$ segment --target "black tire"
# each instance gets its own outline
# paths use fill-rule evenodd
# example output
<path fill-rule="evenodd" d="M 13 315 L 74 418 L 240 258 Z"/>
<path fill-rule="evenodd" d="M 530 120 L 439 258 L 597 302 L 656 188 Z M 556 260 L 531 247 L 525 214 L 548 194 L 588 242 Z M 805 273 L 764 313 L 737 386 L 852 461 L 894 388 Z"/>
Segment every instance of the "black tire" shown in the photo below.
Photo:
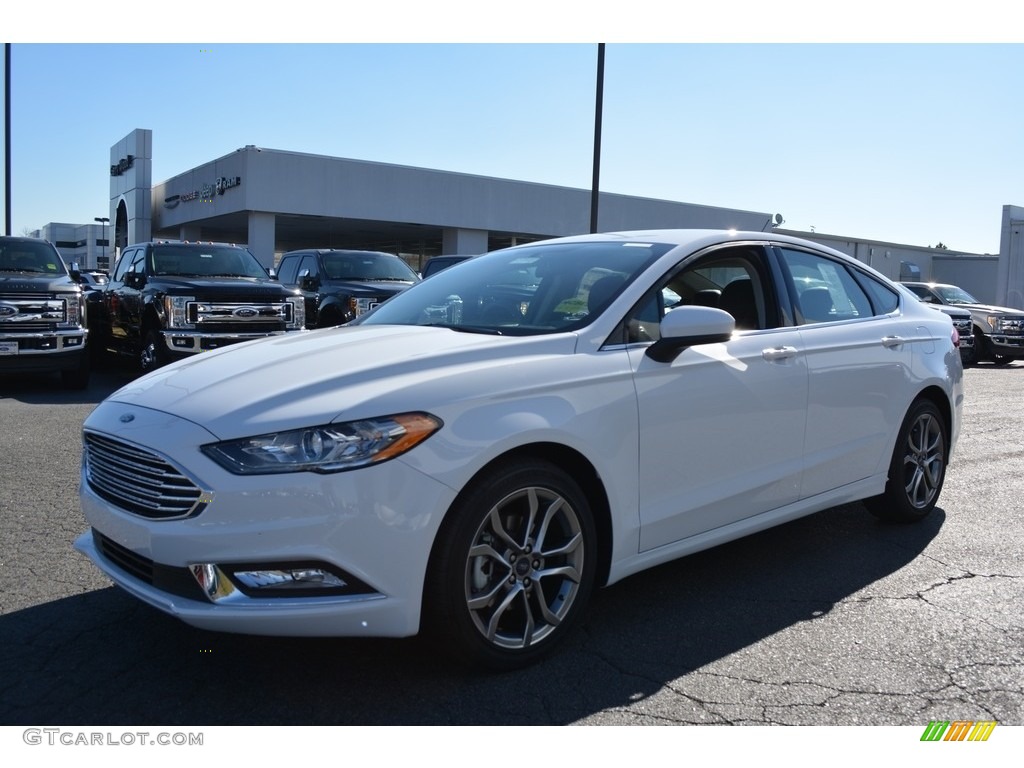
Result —
<path fill-rule="evenodd" d="M 938 500 L 944 480 L 949 452 L 949 440 L 947 426 L 937 407 L 930 400 L 920 399 L 912 404 L 900 428 L 890 465 L 887 483 L 883 494 L 866 500 L 865 504 L 876 517 L 890 522 L 909 523 L 922 520 L 931 512 Z"/>
<path fill-rule="evenodd" d="M 580 619 L 593 589 L 597 560 L 595 527 L 587 498 L 573 478 L 551 463 L 526 459 L 500 466 L 477 479 L 456 501 L 443 525 L 433 552 L 425 589 L 424 630 L 458 662 L 502 672 L 526 666 L 551 653 Z"/>
<path fill-rule="evenodd" d="M 155 370 L 169 362 L 162 337 L 156 329 L 149 329 L 145 334 L 139 353 L 138 364 L 140 372 L 144 374 Z"/>

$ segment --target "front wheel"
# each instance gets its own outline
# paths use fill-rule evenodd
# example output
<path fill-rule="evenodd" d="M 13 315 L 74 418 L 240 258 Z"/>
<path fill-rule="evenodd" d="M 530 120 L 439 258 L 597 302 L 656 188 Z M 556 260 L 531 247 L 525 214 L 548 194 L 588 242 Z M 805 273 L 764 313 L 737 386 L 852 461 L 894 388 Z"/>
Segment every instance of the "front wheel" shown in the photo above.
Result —
<path fill-rule="evenodd" d="M 168 362 L 166 353 L 163 344 L 163 338 L 156 330 L 150 329 L 145 334 L 139 356 L 139 368 L 142 373 L 148 373 L 160 367 Z"/>
<path fill-rule="evenodd" d="M 495 670 L 509 670 L 532 664 L 550 653 L 565 638 L 582 613 L 592 591 L 596 570 L 596 533 L 587 498 L 573 478 L 554 465 L 542 461 L 526 460 L 499 467 L 476 481 L 455 504 L 440 531 L 426 586 L 426 630 L 458 659 Z"/>
<path fill-rule="evenodd" d="M 932 510 L 937 502 L 944 480 L 948 457 L 949 439 L 945 422 L 936 406 L 930 400 L 919 400 L 913 403 L 901 426 L 889 468 L 888 480 L 883 494 L 865 501 L 869 510 L 880 519 L 895 522 L 914 522 L 924 519 Z"/>

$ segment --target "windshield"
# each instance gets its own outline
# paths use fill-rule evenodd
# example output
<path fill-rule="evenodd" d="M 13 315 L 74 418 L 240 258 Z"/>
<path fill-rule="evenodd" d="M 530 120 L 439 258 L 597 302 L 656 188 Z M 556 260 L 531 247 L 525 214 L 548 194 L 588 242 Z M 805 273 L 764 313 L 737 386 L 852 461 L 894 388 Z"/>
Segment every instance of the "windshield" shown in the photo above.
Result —
<path fill-rule="evenodd" d="M 942 285 L 938 286 L 934 286 L 933 290 L 941 297 L 944 302 L 951 304 L 977 304 L 979 303 L 974 297 L 964 290 L 956 286 L 949 286 Z"/>
<path fill-rule="evenodd" d="M 591 242 L 539 244 L 492 252 L 464 262 L 459 269 L 443 271 L 399 294 L 353 324 L 382 325 L 387 324 L 440 326 L 471 332 L 518 335 L 531 335 L 573 330 L 589 323 L 638 275 L 657 258 L 673 246 L 663 244 L 589 241 Z"/>
<path fill-rule="evenodd" d="M 323 258 L 324 269 L 328 279 L 366 281 L 391 281 L 414 282 L 418 280 L 416 273 L 401 259 L 389 254 L 364 252 L 359 254 L 349 253 L 324 253 Z"/>
<path fill-rule="evenodd" d="M 195 244 L 185 244 L 157 245 L 152 248 L 151 263 L 152 274 L 162 276 L 236 277 L 255 278 L 268 278 L 268 274 L 249 251 L 239 247 Z"/>
<path fill-rule="evenodd" d="M 66 275 L 66 270 L 56 250 L 47 243 L 18 240 L 0 241 L 0 272 L 36 273 L 50 275 Z"/>

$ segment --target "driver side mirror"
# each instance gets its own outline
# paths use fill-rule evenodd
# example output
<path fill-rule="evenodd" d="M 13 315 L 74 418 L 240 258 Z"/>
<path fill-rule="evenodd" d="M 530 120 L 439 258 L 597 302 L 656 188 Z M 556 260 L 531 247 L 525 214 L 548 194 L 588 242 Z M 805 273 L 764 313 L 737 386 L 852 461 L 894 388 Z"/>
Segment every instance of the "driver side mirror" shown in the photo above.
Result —
<path fill-rule="evenodd" d="M 320 282 L 318 277 L 310 274 L 308 269 L 303 269 L 299 275 L 299 285 L 303 291 L 315 291 L 319 288 Z"/>
<path fill-rule="evenodd" d="M 645 350 L 645 354 L 656 362 L 671 363 L 686 347 L 712 343 L 722 343 L 730 340 L 735 329 L 735 320 L 732 315 L 718 308 L 691 305 L 677 308 L 666 313 L 660 324 L 660 338 Z"/>

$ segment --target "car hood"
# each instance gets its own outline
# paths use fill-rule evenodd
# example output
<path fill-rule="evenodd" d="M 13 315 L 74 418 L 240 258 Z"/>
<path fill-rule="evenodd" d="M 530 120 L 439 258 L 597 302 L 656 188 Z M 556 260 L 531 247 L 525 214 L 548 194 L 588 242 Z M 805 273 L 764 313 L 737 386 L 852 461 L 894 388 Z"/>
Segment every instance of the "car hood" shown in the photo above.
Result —
<path fill-rule="evenodd" d="M 35 292 L 74 292 L 79 290 L 77 285 L 68 275 L 40 275 L 35 273 L 3 272 L 0 275 L 0 292 L 30 291 Z"/>
<path fill-rule="evenodd" d="M 415 284 L 411 281 L 407 282 L 401 281 L 354 281 L 330 280 L 323 283 L 320 293 L 347 293 L 358 296 L 396 295 Z"/>
<path fill-rule="evenodd" d="M 158 285 L 166 292 L 178 295 L 192 295 L 198 292 L 216 291 L 224 297 L 237 296 L 271 298 L 294 295 L 299 293 L 274 281 L 257 278 L 229 277 L 192 277 L 159 275 L 148 278 L 148 283 Z"/>
<path fill-rule="evenodd" d="M 576 347 L 576 334 L 514 337 L 462 333 L 443 328 L 408 326 L 352 326 L 270 337 L 213 351 L 175 363 L 132 382 L 111 395 L 108 400 L 168 412 L 197 424 L 224 440 L 286 429 L 434 408 L 482 394 L 490 396 L 524 388 L 523 362 L 572 354 Z"/>
<path fill-rule="evenodd" d="M 1001 314 L 1017 316 L 1024 316 L 1024 311 L 1012 308 L 981 304 L 956 304 L 951 306 L 979 312 L 991 314 Z"/>

